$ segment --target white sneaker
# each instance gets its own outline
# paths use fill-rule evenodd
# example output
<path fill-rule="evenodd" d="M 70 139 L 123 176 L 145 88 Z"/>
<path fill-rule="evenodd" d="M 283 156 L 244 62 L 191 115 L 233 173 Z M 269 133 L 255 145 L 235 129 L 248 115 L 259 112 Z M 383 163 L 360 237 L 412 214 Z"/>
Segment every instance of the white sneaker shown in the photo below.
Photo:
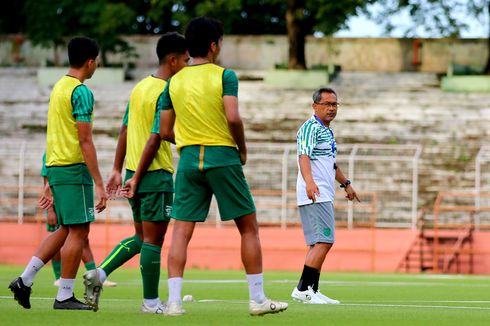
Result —
<path fill-rule="evenodd" d="M 167 308 L 165 304 L 161 302 L 159 302 L 156 306 L 152 307 L 151 307 L 147 305 L 143 302 L 143 303 L 141 306 L 141 312 L 145 313 L 160 314 L 164 314 Z"/>
<path fill-rule="evenodd" d="M 316 293 L 316 295 L 326 302 L 328 304 L 340 304 L 340 301 L 338 300 L 332 299 L 321 293 L 319 289 Z"/>
<path fill-rule="evenodd" d="M 106 287 L 116 287 L 117 285 L 117 283 L 109 280 L 107 279 L 103 282 L 103 286 Z"/>
<path fill-rule="evenodd" d="M 180 302 L 175 301 L 168 303 L 168 304 L 164 313 L 165 316 L 180 316 L 186 313 L 186 312 L 182 307 L 182 303 Z"/>
<path fill-rule="evenodd" d="M 278 301 L 274 301 L 270 299 L 266 298 L 266 300 L 262 303 L 258 303 L 253 300 L 250 300 L 249 305 L 249 309 L 250 315 L 255 316 L 259 316 L 264 315 L 270 313 L 278 313 L 287 309 L 288 307 L 288 303 Z"/>
<path fill-rule="evenodd" d="M 85 289 L 84 296 L 86 303 L 92 307 L 94 311 L 98 311 L 98 305 L 100 294 L 102 290 L 102 283 L 100 280 L 98 271 L 95 269 L 93 270 L 86 271 L 83 275 Z"/>
<path fill-rule="evenodd" d="M 318 294 L 318 291 L 316 294 L 311 287 L 310 285 L 307 290 L 303 291 L 299 291 L 296 286 L 292 292 L 291 297 L 296 301 L 302 302 L 306 304 L 327 304 L 327 302 L 321 298 Z"/>
<path fill-rule="evenodd" d="M 58 279 L 56 280 L 55 280 L 53 284 L 55 287 L 59 287 L 60 283 L 60 280 Z"/>

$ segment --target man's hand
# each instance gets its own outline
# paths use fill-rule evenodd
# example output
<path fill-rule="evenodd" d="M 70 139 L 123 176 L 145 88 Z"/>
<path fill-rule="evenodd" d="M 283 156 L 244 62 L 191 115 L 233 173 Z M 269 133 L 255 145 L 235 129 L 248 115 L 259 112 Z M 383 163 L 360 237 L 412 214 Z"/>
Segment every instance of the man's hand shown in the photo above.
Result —
<path fill-rule="evenodd" d="M 114 198 L 118 195 L 121 188 L 122 182 L 122 177 L 120 172 L 118 171 L 113 171 L 109 177 L 107 181 L 106 187 L 106 191 L 109 197 L 109 199 L 113 199 Z"/>
<path fill-rule="evenodd" d="M 247 160 L 247 150 L 245 149 L 246 150 L 241 150 L 239 151 L 240 159 L 242 165 L 245 165 Z"/>
<path fill-rule="evenodd" d="M 47 224 L 51 226 L 56 226 L 58 223 L 56 215 L 53 207 L 50 207 L 47 211 Z"/>
<path fill-rule="evenodd" d="M 353 201 L 355 198 L 359 203 L 360 201 L 360 200 L 357 195 L 352 185 L 348 185 L 345 189 L 346 193 L 346 197 L 349 201 Z"/>
<path fill-rule="evenodd" d="M 320 193 L 318 187 L 314 181 L 312 181 L 306 183 L 306 191 L 308 198 L 312 200 L 314 202 L 316 202 L 316 198 L 320 196 Z"/>
<path fill-rule="evenodd" d="M 53 205 L 53 199 L 49 183 L 46 183 L 43 189 L 43 192 L 38 202 L 39 207 L 43 209 L 48 209 L 52 207 Z"/>
<path fill-rule="evenodd" d="M 133 198 L 134 194 L 136 193 L 137 183 L 135 179 L 133 178 L 126 180 L 125 186 L 121 189 L 121 194 L 126 198 Z"/>
<path fill-rule="evenodd" d="M 98 185 L 96 185 L 95 189 L 96 193 L 97 203 L 95 207 L 97 213 L 99 213 L 103 211 L 106 207 L 107 199 L 108 201 L 108 196 L 102 184 Z"/>

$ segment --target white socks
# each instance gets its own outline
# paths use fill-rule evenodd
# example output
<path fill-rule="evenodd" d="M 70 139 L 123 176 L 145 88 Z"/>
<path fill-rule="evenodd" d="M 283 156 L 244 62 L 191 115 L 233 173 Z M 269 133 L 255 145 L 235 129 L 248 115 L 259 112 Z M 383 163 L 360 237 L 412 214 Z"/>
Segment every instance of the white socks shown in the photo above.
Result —
<path fill-rule="evenodd" d="M 24 284 L 25 285 L 30 287 L 31 286 L 36 275 L 39 270 L 44 266 L 44 262 L 36 256 L 32 256 L 31 260 L 30 261 L 26 267 L 24 271 L 20 276 Z"/>
<path fill-rule="evenodd" d="M 59 279 L 60 283 L 58 290 L 58 294 L 57 295 L 56 300 L 61 301 L 63 301 L 73 296 L 75 279 L 67 279 L 61 278 Z"/>
<path fill-rule="evenodd" d="M 98 271 L 99 280 L 102 282 L 100 283 L 104 283 L 107 278 L 107 275 L 105 271 L 101 268 L 97 268 L 97 273 Z"/>
<path fill-rule="evenodd" d="M 168 303 L 173 302 L 182 302 L 181 295 L 182 290 L 183 278 L 181 277 L 174 277 L 168 279 L 168 284 L 169 296 Z"/>
<path fill-rule="evenodd" d="M 154 299 L 148 299 L 144 298 L 144 304 L 149 307 L 154 307 L 158 305 L 160 301 L 158 297 Z"/>
<path fill-rule="evenodd" d="M 266 299 L 263 288 L 263 273 L 258 273 L 260 274 L 248 274 L 246 275 L 248 283 L 250 300 L 252 300 L 259 304 L 264 302 Z"/>

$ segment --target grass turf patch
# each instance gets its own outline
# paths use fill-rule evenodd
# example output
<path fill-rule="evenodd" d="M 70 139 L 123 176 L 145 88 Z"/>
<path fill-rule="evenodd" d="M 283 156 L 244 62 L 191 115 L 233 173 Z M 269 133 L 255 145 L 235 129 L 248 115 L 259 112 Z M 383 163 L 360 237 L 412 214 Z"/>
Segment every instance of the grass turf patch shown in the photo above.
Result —
<path fill-rule="evenodd" d="M 30 310 L 23 309 L 13 300 L 11 292 L 7 288 L 10 281 L 22 272 L 22 267 L 0 265 L 0 325 L 29 325 L 47 323 L 51 324 L 84 325 L 159 325 L 163 322 L 168 325 L 248 325 L 252 323 L 262 325 L 299 325 L 303 324 L 338 325 L 488 325 L 490 318 L 490 278 L 480 276 L 453 276 L 422 274 L 411 275 L 393 274 L 322 273 L 320 288 L 324 294 L 341 301 L 342 305 L 307 305 L 291 301 L 290 294 L 298 279 L 300 273 L 282 272 L 265 272 L 265 291 L 270 298 L 289 302 L 288 311 L 279 314 L 254 317 L 248 316 L 248 291 L 244 273 L 237 271 L 222 271 L 192 270 L 186 271 L 183 294 L 191 294 L 195 301 L 183 303 L 188 314 L 180 317 L 142 314 L 139 310 L 142 300 L 142 289 L 139 269 L 119 269 L 109 277 L 119 285 L 114 288 L 105 288 L 102 294 L 99 312 L 81 311 L 53 311 L 52 306 L 57 290 L 53 285 L 53 275 L 49 265 L 42 269 L 34 281 Z M 160 299 L 167 299 L 166 274 L 163 270 L 160 285 Z M 78 298 L 83 299 L 83 286 L 81 282 L 81 267 L 75 290 Z"/>

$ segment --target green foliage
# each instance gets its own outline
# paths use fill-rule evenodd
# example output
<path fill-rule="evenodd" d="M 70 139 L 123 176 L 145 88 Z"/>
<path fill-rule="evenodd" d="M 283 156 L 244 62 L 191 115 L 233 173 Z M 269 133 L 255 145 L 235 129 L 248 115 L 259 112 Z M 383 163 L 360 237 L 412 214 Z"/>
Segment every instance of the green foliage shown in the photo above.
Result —
<path fill-rule="evenodd" d="M 472 16 L 476 20 L 484 21 L 486 10 L 490 5 L 488 0 L 447 0 L 443 1 L 427 0 L 378 0 L 377 10 L 368 13 L 376 22 L 384 26 L 386 32 L 390 33 L 396 28 L 400 28 L 406 37 L 419 37 L 422 35 L 430 35 L 434 37 L 459 37 L 462 31 L 468 29 L 467 19 Z M 401 22 L 396 20 L 396 15 L 401 13 L 408 14 L 412 21 L 408 26 L 401 26 Z"/>
<path fill-rule="evenodd" d="M 346 0 L 340 1 L 318 0 L 306 0 L 306 9 L 308 12 L 308 22 L 307 24 L 311 26 L 309 33 L 316 31 L 322 32 L 326 35 L 331 35 L 346 26 L 346 22 L 351 16 L 355 16 L 364 8 L 369 4 L 376 2 L 376 0 Z"/>
<path fill-rule="evenodd" d="M 45 47 L 64 45 L 67 38 L 77 35 L 84 35 L 95 38 L 101 46 L 103 64 L 107 64 L 106 56 L 108 52 L 130 54 L 132 49 L 120 36 L 129 33 L 131 29 L 131 24 L 135 19 L 136 15 L 135 11 L 123 2 L 108 0 L 97 0 L 88 2 L 80 0 L 26 0 L 23 11 L 26 18 L 26 33 L 33 44 Z"/>

